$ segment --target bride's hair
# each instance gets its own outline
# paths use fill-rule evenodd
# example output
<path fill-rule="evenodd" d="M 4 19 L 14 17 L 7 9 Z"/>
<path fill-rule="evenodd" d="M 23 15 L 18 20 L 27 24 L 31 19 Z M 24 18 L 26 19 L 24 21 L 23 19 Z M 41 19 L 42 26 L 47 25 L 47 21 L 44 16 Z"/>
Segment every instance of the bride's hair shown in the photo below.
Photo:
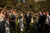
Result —
<path fill-rule="evenodd" d="M 2 10 L 3 9 L 0 9 L 0 14 Z"/>

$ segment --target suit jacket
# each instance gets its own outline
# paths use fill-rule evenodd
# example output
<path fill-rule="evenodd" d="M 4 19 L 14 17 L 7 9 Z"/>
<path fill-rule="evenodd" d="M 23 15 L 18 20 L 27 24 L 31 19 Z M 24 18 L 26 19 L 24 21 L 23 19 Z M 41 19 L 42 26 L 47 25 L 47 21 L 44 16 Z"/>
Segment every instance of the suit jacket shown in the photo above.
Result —
<path fill-rule="evenodd" d="M 27 18 L 27 13 L 25 14 L 26 22 L 31 22 L 31 15 L 30 12 L 28 17 Z"/>
<path fill-rule="evenodd" d="M 41 17 L 40 15 L 37 26 L 39 27 L 39 23 L 41 26 L 42 29 L 46 19 L 46 15 L 42 15 Z"/>

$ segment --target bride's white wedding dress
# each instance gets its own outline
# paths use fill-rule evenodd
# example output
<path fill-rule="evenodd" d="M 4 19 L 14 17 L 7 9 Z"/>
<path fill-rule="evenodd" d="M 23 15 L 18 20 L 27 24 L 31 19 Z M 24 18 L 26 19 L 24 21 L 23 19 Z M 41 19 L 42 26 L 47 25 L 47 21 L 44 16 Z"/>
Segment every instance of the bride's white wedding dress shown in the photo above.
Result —
<path fill-rule="evenodd" d="M 23 17 L 20 19 L 19 19 L 20 31 L 23 31 L 24 27 L 23 21 Z M 21 16 L 23 15 L 22 13 Z"/>

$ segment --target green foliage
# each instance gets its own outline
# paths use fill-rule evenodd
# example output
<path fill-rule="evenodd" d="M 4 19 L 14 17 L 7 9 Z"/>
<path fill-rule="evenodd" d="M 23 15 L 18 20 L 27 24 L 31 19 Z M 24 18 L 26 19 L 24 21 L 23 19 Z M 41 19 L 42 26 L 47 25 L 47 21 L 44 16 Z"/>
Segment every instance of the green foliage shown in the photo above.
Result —
<path fill-rule="evenodd" d="M 6 7 L 10 9 L 11 8 L 16 8 L 17 11 L 22 11 L 23 12 L 27 11 L 27 10 L 31 12 L 31 11 L 35 12 L 40 11 L 42 11 L 46 9 L 50 11 L 50 0 L 43 1 L 39 2 L 34 2 L 33 0 L 27 1 L 29 0 L 26 0 L 26 3 L 25 3 L 21 0 L 20 1 L 16 0 L 15 1 L 11 0 L 1 0 L 3 1 L 0 0 L 0 6 L 2 7 Z M 20 2 L 20 5 L 17 4 Z"/>
<path fill-rule="evenodd" d="M 3 6 L 4 7 L 7 3 L 3 1 L 0 1 L 0 6 L 2 7 Z"/>

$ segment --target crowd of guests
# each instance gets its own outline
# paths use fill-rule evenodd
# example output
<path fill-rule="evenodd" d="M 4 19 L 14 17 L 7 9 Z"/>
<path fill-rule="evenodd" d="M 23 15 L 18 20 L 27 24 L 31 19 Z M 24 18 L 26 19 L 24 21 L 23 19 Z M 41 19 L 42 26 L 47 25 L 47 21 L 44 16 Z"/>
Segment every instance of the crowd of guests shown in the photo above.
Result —
<path fill-rule="evenodd" d="M 39 15 L 37 12 L 36 17 L 36 21 L 35 25 L 36 33 L 39 33 L 37 32 L 42 33 L 49 33 L 50 28 L 49 30 L 50 26 L 50 15 L 49 11 L 45 11 L 45 9 L 43 12 L 39 11 Z"/>
<path fill-rule="evenodd" d="M 16 12 L 12 11 L 6 11 L 4 12 L 1 8 L 0 10 L 0 33 L 8 33 L 12 32 L 12 29 L 14 32 L 15 28 L 14 30 L 16 19 L 16 17 L 14 13 Z"/>
<path fill-rule="evenodd" d="M 20 28 L 20 31 L 18 32 L 23 31 L 24 27 L 26 27 L 26 33 L 28 33 L 30 22 L 33 23 L 33 17 L 36 16 L 35 28 L 36 32 L 37 33 L 48 33 L 48 32 L 50 25 L 50 15 L 49 11 L 42 10 L 44 11 L 41 12 L 40 10 L 38 13 L 34 13 L 34 12 L 29 13 L 29 12 L 28 10 L 25 14 L 21 12 L 17 13 L 16 11 L 11 11 L 13 10 L 9 11 L 8 10 L 4 12 L 1 8 L 0 11 L 0 33 L 15 33 L 15 23 L 17 18 L 18 20 L 18 24 Z M 24 26 L 23 20 L 25 20 L 26 24 L 26 26 Z M 8 30 L 7 31 L 7 29 L 8 29 Z"/>
<path fill-rule="evenodd" d="M 25 17 L 22 12 L 18 13 L 18 14 L 14 11 L 9 10 L 11 11 L 5 10 L 5 13 L 1 8 L 0 10 L 0 33 L 15 33 L 15 23 L 17 18 L 18 18 L 18 22 L 20 29 L 19 33 L 21 31 L 23 31 L 24 27 L 23 21 L 24 17 L 26 21 L 26 32 L 28 32 L 29 24 L 31 21 L 31 15 L 28 10 L 27 13 L 26 12 Z"/>

